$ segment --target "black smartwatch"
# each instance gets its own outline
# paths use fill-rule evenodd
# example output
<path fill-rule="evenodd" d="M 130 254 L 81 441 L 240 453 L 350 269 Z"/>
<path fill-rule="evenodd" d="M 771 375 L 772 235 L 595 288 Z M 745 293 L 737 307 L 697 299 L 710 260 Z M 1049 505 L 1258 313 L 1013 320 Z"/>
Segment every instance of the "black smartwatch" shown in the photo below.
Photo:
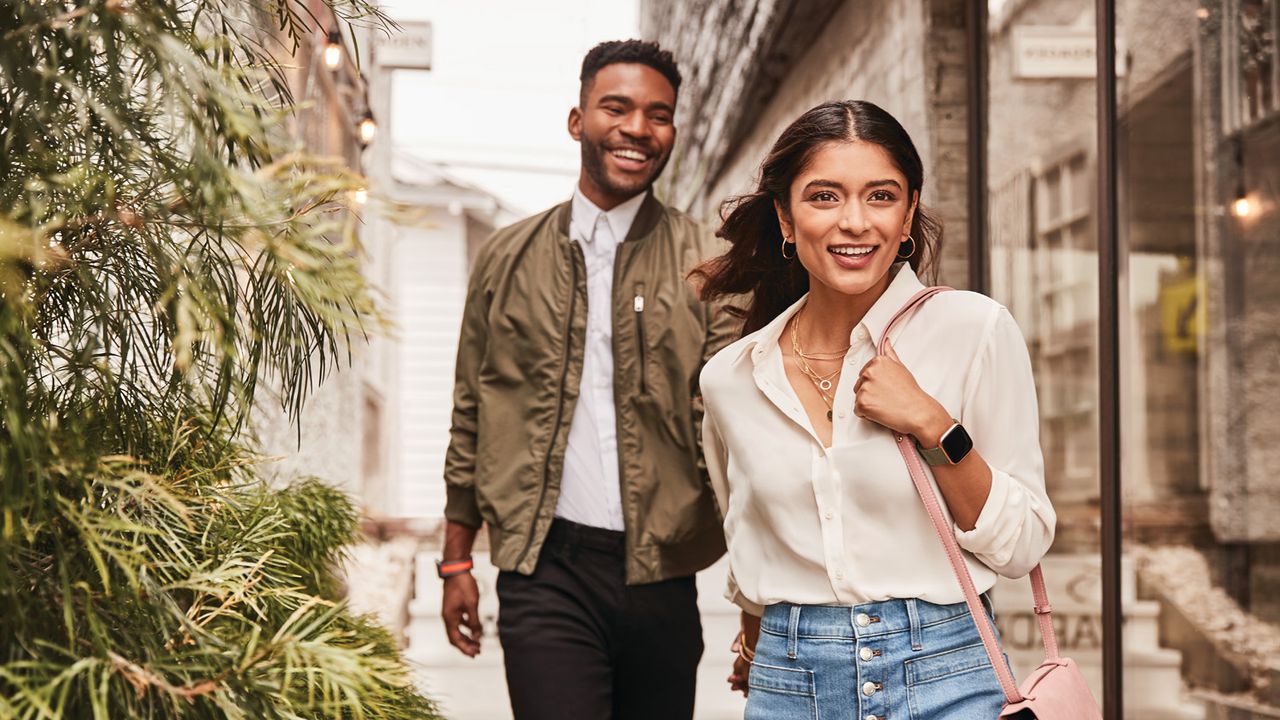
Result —
<path fill-rule="evenodd" d="M 973 445 L 971 438 L 958 420 L 953 420 L 953 424 L 941 437 L 938 447 L 932 448 L 925 448 L 916 443 L 921 455 L 930 466 L 955 465 L 962 461 L 972 449 Z"/>

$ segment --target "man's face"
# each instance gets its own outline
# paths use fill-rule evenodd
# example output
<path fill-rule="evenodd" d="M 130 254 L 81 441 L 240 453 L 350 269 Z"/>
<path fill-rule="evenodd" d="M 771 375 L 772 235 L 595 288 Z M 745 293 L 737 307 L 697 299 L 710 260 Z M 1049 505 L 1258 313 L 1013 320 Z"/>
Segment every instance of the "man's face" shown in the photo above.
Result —
<path fill-rule="evenodd" d="M 571 136 L 581 144 L 582 166 L 580 182 L 586 195 L 602 209 L 608 209 L 648 189 L 658 177 L 668 161 L 676 135 L 673 119 L 676 98 L 674 89 L 662 74 L 647 65 L 631 63 L 616 63 L 601 68 L 589 85 L 581 106 L 571 109 L 568 125 Z"/>

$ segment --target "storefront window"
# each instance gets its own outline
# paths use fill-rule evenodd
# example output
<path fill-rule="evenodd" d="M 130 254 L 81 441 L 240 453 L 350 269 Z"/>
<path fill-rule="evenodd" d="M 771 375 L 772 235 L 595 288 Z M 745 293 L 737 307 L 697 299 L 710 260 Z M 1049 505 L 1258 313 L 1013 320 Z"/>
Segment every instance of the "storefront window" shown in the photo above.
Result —
<path fill-rule="evenodd" d="M 1099 698 L 1102 690 L 1099 507 L 1098 374 L 1098 281 L 1096 189 L 1097 160 L 1096 41 L 1092 24 L 1093 0 L 993 0 L 990 4 L 987 38 L 987 155 L 990 294 L 1009 308 L 1027 339 L 1037 381 L 1047 487 L 1059 515 L 1057 540 L 1044 564 L 1062 651 L 1079 663 Z M 994 596 L 1000 630 L 1016 673 L 1023 678 L 1044 658 L 1027 583 L 1002 581 Z"/>
<path fill-rule="evenodd" d="M 1280 114 L 1276 100 L 1276 3 L 1271 0 L 1127 1 L 1118 6 L 1117 40 L 1127 48 L 1129 72 L 1118 80 L 1119 226 L 1127 292 L 1121 314 L 1123 553 L 1134 567 L 1126 593 L 1137 606 L 1155 605 L 1156 635 L 1145 639 L 1126 628 L 1124 674 L 1127 707 L 1154 695 L 1176 699 L 1168 718 L 1277 717 L 1280 701 L 1280 499 L 1280 391 L 1280 212 Z"/>

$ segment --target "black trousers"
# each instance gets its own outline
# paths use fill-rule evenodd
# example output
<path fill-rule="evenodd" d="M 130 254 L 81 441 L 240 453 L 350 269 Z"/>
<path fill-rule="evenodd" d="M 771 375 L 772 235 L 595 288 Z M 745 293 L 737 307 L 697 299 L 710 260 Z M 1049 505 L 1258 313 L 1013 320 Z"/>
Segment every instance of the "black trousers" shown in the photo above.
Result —
<path fill-rule="evenodd" d="M 502 571 L 496 584 L 499 603 L 499 636 L 504 651 L 506 674 L 515 720 L 689 720 L 693 716 L 696 668 L 704 649 L 693 576 L 644 585 L 626 586 L 624 534 L 556 519 L 552 524 L 533 576 Z"/>

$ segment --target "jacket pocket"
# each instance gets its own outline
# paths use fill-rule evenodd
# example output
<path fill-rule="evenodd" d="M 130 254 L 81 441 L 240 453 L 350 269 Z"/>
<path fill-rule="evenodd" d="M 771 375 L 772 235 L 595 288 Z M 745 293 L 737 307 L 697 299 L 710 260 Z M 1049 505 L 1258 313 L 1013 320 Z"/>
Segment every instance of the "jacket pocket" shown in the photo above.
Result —
<path fill-rule="evenodd" d="M 648 394 L 647 371 L 647 345 L 644 320 L 645 300 L 645 287 L 643 283 L 636 283 L 633 301 L 633 308 L 636 325 L 636 332 L 638 347 L 638 381 L 640 394 Z"/>

